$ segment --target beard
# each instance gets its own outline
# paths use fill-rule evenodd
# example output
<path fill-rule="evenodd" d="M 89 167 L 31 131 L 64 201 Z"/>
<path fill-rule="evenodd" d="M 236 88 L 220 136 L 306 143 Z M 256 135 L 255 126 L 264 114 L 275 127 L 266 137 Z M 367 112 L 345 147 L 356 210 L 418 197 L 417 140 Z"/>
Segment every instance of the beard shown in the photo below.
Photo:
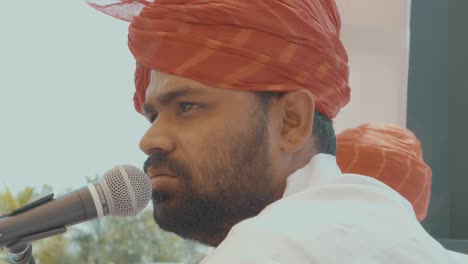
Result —
<path fill-rule="evenodd" d="M 177 176 L 181 184 L 176 193 L 153 190 L 153 218 L 161 229 L 174 233 L 184 238 L 193 239 L 218 235 L 225 236 L 233 225 L 245 219 L 255 216 L 276 199 L 270 172 L 271 166 L 268 149 L 268 140 L 267 121 L 263 116 L 255 119 L 246 131 L 239 132 L 219 138 L 221 142 L 209 142 L 208 149 L 204 150 L 205 155 L 199 159 L 199 163 L 193 162 L 193 171 L 186 163 L 179 160 L 171 159 L 163 153 L 159 153 L 149 158 L 145 164 L 145 169 L 149 166 L 156 167 L 161 166 L 167 168 Z M 192 172 L 197 173 L 197 178 Z"/>

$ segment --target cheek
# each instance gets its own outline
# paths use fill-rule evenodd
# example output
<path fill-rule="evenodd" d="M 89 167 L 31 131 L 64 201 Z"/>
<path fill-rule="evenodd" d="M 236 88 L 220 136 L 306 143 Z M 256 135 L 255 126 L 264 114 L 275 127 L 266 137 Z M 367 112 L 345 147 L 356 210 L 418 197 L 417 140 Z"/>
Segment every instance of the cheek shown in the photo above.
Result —
<path fill-rule="evenodd" d="M 179 146 L 184 155 L 189 159 L 198 160 L 202 158 L 208 158 L 214 150 L 222 149 L 231 134 L 235 133 L 236 126 L 230 121 L 226 121 L 226 118 L 220 119 L 213 118 L 209 120 L 202 120 L 180 130 L 179 135 Z M 236 130 L 239 130 L 238 126 Z"/>
<path fill-rule="evenodd" d="M 202 118 L 198 118 L 195 122 L 191 122 L 178 131 L 178 151 L 177 155 L 190 167 L 193 179 L 192 179 L 194 187 L 205 188 L 210 188 L 220 180 L 210 173 L 217 170 L 216 168 L 229 166 L 230 158 L 231 148 L 236 148 L 232 141 L 239 140 L 240 135 L 246 135 L 247 128 L 245 117 L 240 114 L 232 115 L 232 113 L 221 110 L 215 113 L 208 113 Z"/>
<path fill-rule="evenodd" d="M 224 181 L 222 175 L 226 173 L 229 167 L 231 150 L 229 148 L 230 144 L 229 129 L 221 128 L 212 129 L 197 133 L 195 137 L 187 137 L 182 140 L 183 148 L 182 158 L 190 168 L 192 176 L 192 188 L 196 189 L 205 193 L 212 193 L 219 189 L 220 181 Z"/>

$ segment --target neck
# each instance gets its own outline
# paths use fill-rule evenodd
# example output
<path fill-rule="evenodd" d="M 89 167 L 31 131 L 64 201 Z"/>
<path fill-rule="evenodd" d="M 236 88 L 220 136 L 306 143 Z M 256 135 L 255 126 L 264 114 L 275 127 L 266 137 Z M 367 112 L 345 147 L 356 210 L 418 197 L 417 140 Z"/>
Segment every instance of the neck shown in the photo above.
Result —
<path fill-rule="evenodd" d="M 289 159 L 290 161 L 289 165 L 289 169 L 286 171 L 285 180 L 292 174 L 298 170 L 301 169 L 307 165 L 311 160 L 314 157 L 318 154 L 320 154 L 320 150 L 319 152 L 315 147 L 305 147 L 298 152 L 291 155 Z"/>

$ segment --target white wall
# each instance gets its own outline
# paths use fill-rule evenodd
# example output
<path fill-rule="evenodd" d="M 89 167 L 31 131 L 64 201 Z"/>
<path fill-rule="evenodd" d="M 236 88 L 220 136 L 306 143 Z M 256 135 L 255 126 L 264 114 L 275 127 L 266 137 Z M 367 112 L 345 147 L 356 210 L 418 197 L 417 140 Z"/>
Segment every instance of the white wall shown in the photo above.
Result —
<path fill-rule="evenodd" d="M 335 120 L 335 128 L 337 132 L 369 122 L 387 122 L 397 124 L 401 126 L 406 126 L 407 81 L 408 77 L 409 47 L 410 0 L 336 0 L 342 17 L 342 27 L 341 38 L 349 54 L 351 97 L 351 101 L 339 114 Z"/>

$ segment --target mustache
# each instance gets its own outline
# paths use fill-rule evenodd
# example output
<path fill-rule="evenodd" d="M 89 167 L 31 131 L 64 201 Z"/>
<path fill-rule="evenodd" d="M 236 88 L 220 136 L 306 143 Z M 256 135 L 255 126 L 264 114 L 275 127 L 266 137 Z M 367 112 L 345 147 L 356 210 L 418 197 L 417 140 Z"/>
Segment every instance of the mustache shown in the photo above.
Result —
<path fill-rule="evenodd" d="M 148 174 L 148 170 L 151 168 L 155 169 L 158 168 L 165 168 L 171 172 L 171 173 L 175 173 L 178 177 L 187 179 L 191 178 L 190 172 L 189 168 L 182 163 L 175 160 L 169 158 L 167 154 L 163 152 L 157 152 L 147 158 L 143 165 L 143 171 Z"/>
<path fill-rule="evenodd" d="M 156 168 L 162 164 L 166 163 L 167 164 L 168 163 L 168 159 L 166 154 L 162 152 L 159 152 L 155 154 L 148 157 L 144 163 L 143 166 L 143 171 L 148 174 L 148 170 L 150 167 L 155 168 Z"/>

